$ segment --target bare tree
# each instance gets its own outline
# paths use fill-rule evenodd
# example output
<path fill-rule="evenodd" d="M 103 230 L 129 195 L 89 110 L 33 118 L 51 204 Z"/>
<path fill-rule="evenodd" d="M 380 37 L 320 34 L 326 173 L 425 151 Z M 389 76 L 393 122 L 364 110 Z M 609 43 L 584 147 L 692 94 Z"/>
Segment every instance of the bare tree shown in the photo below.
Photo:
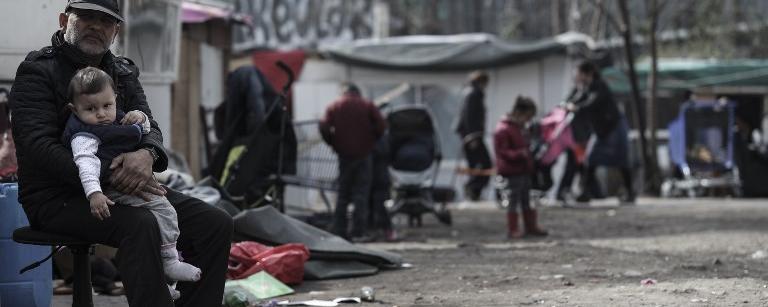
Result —
<path fill-rule="evenodd" d="M 646 114 L 648 126 L 650 130 L 649 147 L 650 160 L 651 164 L 646 165 L 646 172 L 650 187 L 654 189 L 660 185 L 661 180 L 657 162 L 658 161 L 657 150 L 657 138 L 656 134 L 657 126 L 656 121 L 657 117 L 657 113 L 656 109 L 657 105 L 658 83 L 658 55 L 657 36 L 659 20 L 659 16 L 669 1 L 663 0 L 660 4 L 658 0 L 650 0 L 648 4 L 649 32 L 648 30 L 651 63 L 650 72 L 648 76 L 648 100 Z"/>
<path fill-rule="evenodd" d="M 644 116 L 645 112 L 641 98 L 635 66 L 635 57 L 633 47 L 633 34 L 631 25 L 631 21 L 627 4 L 627 0 L 618 0 L 618 18 L 610 10 L 604 2 L 596 0 L 590 0 L 590 4 L 599 9 L 609 22 L 609 23 L 622 37 L 624 45 L 624 53 L 628 68 L 627 73 L 630 82 L 634 121 L 637 123 L 640 143 L 640 150 L 643 162 L 645 166 L 653 165 L 652 163 L 647 144 L 646 131 L 646 124 Z"/>

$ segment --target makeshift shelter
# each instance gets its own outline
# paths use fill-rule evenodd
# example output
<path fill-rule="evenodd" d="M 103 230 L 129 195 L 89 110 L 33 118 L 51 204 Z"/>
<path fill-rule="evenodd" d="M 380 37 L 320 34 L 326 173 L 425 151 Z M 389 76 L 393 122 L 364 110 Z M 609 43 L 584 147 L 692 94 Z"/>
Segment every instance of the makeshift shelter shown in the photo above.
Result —
<path fill-rule="evenodd" d="M 458 140 L 453 140 L 451 130 L 455 114 L 458 110 L 468 72 L 477 69 L 486 69 L 492 78 L 486 96 L 489 130 L 498 118 L 509 110 L 516 95 L 526 95 L 538 102 L 543 109 L 549 109 L 563 100 L 571 86 L 572 69 L 578 60 L 591 52 L 592 41 L 588 36 L 578 33 L 567 33 L 547 39 L 533 42 L 505 42 L 489 34 L 469 34 L 445 36 L 410 36 L 379 39 L 367 39 L 322 45 L 318 48 L 324 59 L 308 58 L 301 77 L 295 86 L 295 120 L 308 120 L 320 118 L 326 107 L 338 94 L 338 84 L 345 81 L 354 81 L 368 98 L 378 98 L 403 83 L 410 84 L 409 89 L 390 102 L 394 104 L 427 104 L 436 117 L 438 127 L 443 133 L 440 140 L 451 148 L 456 148 Z M 447 157 L 452 159 L 454 150 L 448 150 Z"/>
<path fill-rule="evenodd" d="M 444 169 L 452 169 L 459 155 L 459 140 L 453 131 L 453 124 L 460 107 L 468 73 L 476 69 L 485 69 L 492 79 L 486 93 L 488 136 L 501 116 L 510 110 L 516 96 L 521 95 L 529 96 L 538 103 L 542 113 L 560 103 L 566 96 L 572 85 L 573 68 L 584 57 L 592 56 L 593 42 L 588 36 L 580 33 L 566 33 L 547 39 L 530 42 L 505 42 L 489 34 L 469 34 L 445 36 L 412 36 L 377 39 L 368 39 L 319 45 L 319 56 L 307 58 L 300 77 L 294 87 L 294 120 L 299 122 L 316 120 L 322 117 L 328 104 L 338 97 L 340 83 L 350 81 L 356 83 L 361 89 L 365 97 L 381 102 L 385 100 L 394 106 L 405 104 L 425 104 L 434 116 L 440 140 L 443 147 Z M 446 183 L 451 172 L 443 171 L 439 182 Z M 288 203 L 307 203 L 306 200 L 287 200 Z"/>
<path fill-rule="evenodd" d="M 739 167 L 744 196 L 765 196 L 761 184 L 766 179 L 765 172 L 768 167 L 768 163 L 762 153 L 758 154 L 748 148 L 765 146 L 768 137 L 765 132 L 768 127 L 768 122 L 764 116 L 768 99 L 768 61 L 763 60 L 745 59 L 734 60 L 661 58 L 658 62 L 658 83 L 659 92 L 656 110 L 657 135 L 661 141 L 659 160 L 661 169 L 671 169 L 664 143 L 667 137 L 666 129 L 669 123 L 678 116 L 681 104 L 689 99 L 689 93 L 706 93 L 710 98 L 725 97 L 735 102 L 736 108 L 735 115 L 740 137 L 735 138 L 735 160 Z M 627 75 L 617 67 L 611 67 L 603 70 L 603 76 L 617 95 L 627 97 L 631 91 Z M 650 72 L 650 61 L 646 60 L 636 63 L 637 77 L 641 93 L 647 93 L 648 76 Z M 753 134 L 763 136 L 761 144 L 753 144 Z"/>
<path fill-rule="evenodd" d="M 706 87 L 711 88 L 715 93 L 720 91 L 727 92 L 740 87 L 742 92 L 748 87 L 757 92 L 768 93 L 768 61 L 747 59 L 741 60 L 687 59 L 670 58 L 672 59 L 660 59 L 658 63 L 658 88 L 664 90 L 692 90 Z M 630 89 L 628 78 L 624 72 L 614 66 L 603 70 L 603 75 L 615 93 L 628 93 Z M 636 68 L 640 89 L 645 91 L 650 71 L 650 60 L 644 60 L 636 64 Z"/>

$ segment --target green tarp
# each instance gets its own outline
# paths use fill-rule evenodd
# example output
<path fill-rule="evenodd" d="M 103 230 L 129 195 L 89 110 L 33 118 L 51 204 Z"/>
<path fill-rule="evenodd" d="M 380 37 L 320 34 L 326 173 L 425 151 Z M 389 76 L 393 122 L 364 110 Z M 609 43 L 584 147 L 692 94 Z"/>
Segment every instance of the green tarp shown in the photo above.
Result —
<path fill-rule="evenodd" d="M 700 59 L 660 59 L 658 63 L 658 83 L 659 89 L 682 90 L 718 86 L 768 86 L 768 61 L 762 60 L 722 60 Z M 615 67 L 610 67 L 603 70 L 602 75 L 615 93 L 626 93 L 630 92 L 629 80 L 625 72 Z M 638 82 L 641 91 L 646 90 L 650 71 L 650 59 L 635 64 L 638 77 Z"/>

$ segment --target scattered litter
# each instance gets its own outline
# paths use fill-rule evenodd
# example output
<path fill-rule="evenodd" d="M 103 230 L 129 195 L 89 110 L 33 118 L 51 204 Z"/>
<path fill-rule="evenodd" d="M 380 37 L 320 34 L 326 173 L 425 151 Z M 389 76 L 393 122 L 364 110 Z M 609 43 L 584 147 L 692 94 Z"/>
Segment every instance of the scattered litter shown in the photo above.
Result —
<path fill-rule="evenodd" d="M 563 282 L 563 286 L 573 286 L 575 285 L 572 281 L 568 280 L 566 280 Z"/>
<path fill-rule="evenodd" d="M 643 275 L 644 274 L 638 271 L 631 270 L 623 273 L 624 276 L 629 277 L 639 277 Z"/>
<path fill-rule="evenodd" d="M 647 286 L 655 285 L 657 284 L 657 280 L 653 279 L 645 279 L 640 282 L 642 284 L 640 285 Z"/>
<path fill-rule="evenodd" d="M 711 293 L 716 296 L 725 296 L 727 292 L 724 290 L 720 290 L 722 291 L 712 291 Z"/>
<path fill-rule="evenodd" d="M 517 276 L 512 276 L 501 280 L 500 283 L 507 283 L 509 282 L 518 280 L 520 278 Z"/>
<path fill-rule="evenodd" d="M 610 211 L 609 209 L 606 213 L 607 216 L 612 217 L 616 215 L 616 211 L 612 209 Z"/>
<path fill-rule="evenodd" d="M 325 295 L 325 292 L 323 291 L 310 291 L 308 294 L 308 295 L 313 296 L 318 296 Z"/>
<path fill-rule="evenodd" d="M 677 289 L 673 290 L 672 293 L 679 294 L 690 294 L 695 293 L 698 291 L 695 289 L 691 288 L 687 288 L 683 290 Z"/>
<path fill-rule="evenodd" d="M 724 263 L 720 260 L 722 259 L 716 258 L 715 258 L 712 263 L 714 265 L 721 265 Z"/>
<path fill-rule="evenodd" d="M 703 264 L 684 264 L 680 266 L 682 267 L 681 268 L 688 270 L 701 271 L 705 271 L 707 270 L 707 266 Z"/>
<path fill-rule="evenodd" d="M 553 278 L 554 279 L 559 280 L 564 278 L 564 275 L 560 274 L 556 274 L 558 275 L 554 275 Z"/>
<path fill-rule="evenodd" d="M 371 302 L 375 301 L 375 292 L 373 288 L 368 286 L 365 286 L 361 288 L 361 299 L 366 302 Z"/>
<path fill-rule="evenodd" d="M 400 267 L 403 268 L 413 268 L 414 266 L 413 264 L 409 263 L 402 263 Z"/>
<path fill-rule="evenodd" d="M 751 259 L 763 259 L 767 257 L 768 257 L 768 253 L 767 252 L 763 250 L 758 250 L 760 251 L 757 251 L 751 255 Z"/>
<path fill-rule="evenodd" d="M 549 280 L 551 277 L 547 275 L 543 275 L 539 277 L 539 280 Z"/>
<path fill-rule="evenodd" d="M 350 298 L 337 298 L 331 301 L 325 300 L 315 300 L 297 301 L 293 302 L 289 301 L 283 301 L 277 302 L 277 305 L 282 306 L 305 306 L 328 307 L 333 307 L 337 306 L 341 303 L 353 303 L 360 304 L 362 299 L 355 297 Z"/>
<path fill-rule="evenodd" d="M 261 271 L 245 279 L 227 281 L 225 284 L 225 294 L 231 292 L 238 293 L 246 297 L 246 302 L 250 302 L 289 294 L 294 292 L 293 290 L 281 282 L 264 271 Z M 239 299 L 239 294 L 235 297 Z M 238 306 L 237 304 L 232 306 Z"/>
<path fill-rule="evenodd" d="M 701 299 L 695 298 L 697 299 L 692 299 L 691 302 L 696 303 L 705 303 L 709 301 L 706 299 Z"/>
<path fill-rule="evenodd" d="M 261 303 L 262 304 L 256 305 L 259 307 L 277 307 L 277 301 L 273 300 L 270 301 Z"/>
<path fill-rule="evenodd" d="M 247 295 L 241 292 L 237 291 L 233 291 L 225 293 L 224 298 L 224 307 L 248 307 L 249 301 Z"/>
<path fill-rule="evenodd" d="M 568 269 L 574 268 L 573 267 L 573 265 L 571 264 L 565 264 L 561 266 L 561 268 Z"/>

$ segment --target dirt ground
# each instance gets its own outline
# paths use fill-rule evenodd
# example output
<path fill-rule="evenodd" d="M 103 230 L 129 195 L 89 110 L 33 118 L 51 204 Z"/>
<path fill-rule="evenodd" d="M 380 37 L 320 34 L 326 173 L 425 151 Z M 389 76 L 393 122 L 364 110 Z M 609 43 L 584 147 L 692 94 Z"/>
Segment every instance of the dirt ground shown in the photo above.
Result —
<path fill-rule="evenodd" d="M 402 254 L 412 268 L 388 271 L 370 277 L 305 283 L 295 288 L 296 294 L 280 298 L 293 300 L 322 299 L 358 295 L 361 286 L 370 286 L 376 290 L 376 302 L 359 306 L 768 306 L 768 201 L 642 199 L 638 206 L 618 207 L 609 201 L 589 207 L 570 208 L 546 207 L 541 209 L 541 223 L 553 233 L 546 239 L 507 241 L 504 234 L 505 215 L 491 203 L 458 204 L 453 208 L 454 226 L 445 227 L 429 216 L 422 228 L 403 228 L 404 241 L 392 244 L 368 244 L 369 247 L 391 250 Z M 96 297 L 96 306 L 127 306 L 123 297 Z M 54 306 L 68 306 L 69 297 L 56 297 Z M 653 279 L 652 285 L 640 285 L 645 279 Z"/>

